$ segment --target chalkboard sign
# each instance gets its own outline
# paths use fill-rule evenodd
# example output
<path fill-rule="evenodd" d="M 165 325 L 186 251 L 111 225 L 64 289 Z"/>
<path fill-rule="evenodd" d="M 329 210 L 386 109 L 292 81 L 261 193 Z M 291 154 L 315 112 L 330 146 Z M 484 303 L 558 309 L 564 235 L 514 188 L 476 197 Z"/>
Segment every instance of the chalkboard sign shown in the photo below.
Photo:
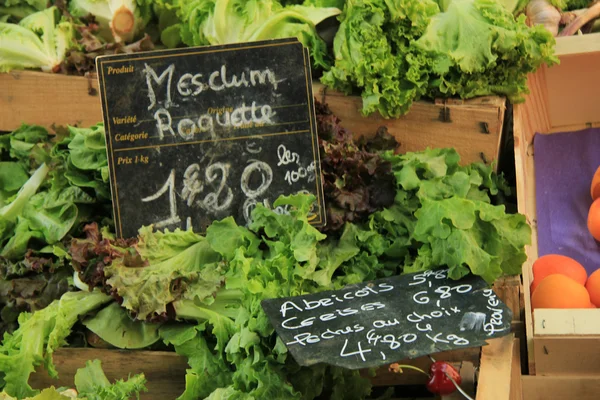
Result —
<path fill-rule="evenodd" d="M 190 48 L 98 57 L 97 65 L 107 142 L 107 147 L 116 232 L 121 237 L 134 237 L 141 226 L 153 224 L 156 229 L 192 228 L 195 232 L 203 232 L 212 221 L 234 215 L 238 224 L 247 225 L 251 216 L 251 210 L 259 203 L 270 207 L 279 196 L 300 193 L 313 193 L 318 200 L 310 216 L 311 223 L 317 226 L 324 224 L 325 220 L 309 53 L 296 38 L 230 45 Z M 278 207 L 275 212 L 286 213 L 287 209 Z"/>
<path fill-rule="evenodd" d="M 472 275 L 457 281 L 447 279 L 447 269 L 387 278 L 349 286 L 340 290 L 295 297 L 264 300 L 262 305 L 277 333 L 298 363 L 307 367 L 320 362 L 352 369 L 369 368 L 443 351 L 482 346 L 487 339 L 505 336 L 510 333 L 512 316 L 511 310 L 499 300 L 483 279 Z"/>

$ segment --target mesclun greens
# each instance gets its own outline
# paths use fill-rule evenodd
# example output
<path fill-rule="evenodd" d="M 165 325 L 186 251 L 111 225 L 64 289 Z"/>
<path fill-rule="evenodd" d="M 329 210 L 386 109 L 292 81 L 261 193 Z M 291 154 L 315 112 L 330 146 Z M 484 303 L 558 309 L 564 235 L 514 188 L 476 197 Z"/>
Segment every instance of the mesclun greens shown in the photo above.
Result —
<path fill-rule="evenodd" d="M 110 296 L 97 292 L 92 293 L 80 292 L 68 292 L 62 296 L 60 300 L 56 300 L 47 307 L 34 313 L 22 313 L 19 317 L 19 328 L 11 334 L 5 334 L 0 349 L 0 371 L 2 378 L 0 385 L 4 392 L 19 399 L 36 395 L 38 391 L 32 389 L 28 382 L 30 374 L 34 372 L 35 368 L 43 363 L 50 376 L 57 377 L 57 372 L 52 361 L 52 355 L 55 350 L 63 345 L 78 317 L 97 308 L 111 300 Z"/>
<path fill-rule="evenodd" d="M 47 0 L 0 0 L 0 22 L 15 22 L 35 12 L 44 10 L 47 6 Z"/>

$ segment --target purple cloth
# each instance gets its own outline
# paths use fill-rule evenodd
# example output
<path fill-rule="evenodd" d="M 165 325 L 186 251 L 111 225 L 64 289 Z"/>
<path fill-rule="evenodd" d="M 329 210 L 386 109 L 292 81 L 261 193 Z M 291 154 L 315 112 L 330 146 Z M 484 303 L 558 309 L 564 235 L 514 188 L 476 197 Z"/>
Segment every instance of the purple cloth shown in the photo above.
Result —
<path fill-rule="evenodd" d="M 600 267 L 600 244 L 594 240 L 587 228 L 587 218 L 589 209 L 592 203 L 590 192 L 591 181 L 596 170 L 600 165 L 600 129 L 588 129 L 580 131 L 560 133 L 548 135 L 536 134 L 534 138 L 534 153 L 539 256 L 550 254 L 561 254 L 575 259 L 585 267 L 589 275 Z"/>

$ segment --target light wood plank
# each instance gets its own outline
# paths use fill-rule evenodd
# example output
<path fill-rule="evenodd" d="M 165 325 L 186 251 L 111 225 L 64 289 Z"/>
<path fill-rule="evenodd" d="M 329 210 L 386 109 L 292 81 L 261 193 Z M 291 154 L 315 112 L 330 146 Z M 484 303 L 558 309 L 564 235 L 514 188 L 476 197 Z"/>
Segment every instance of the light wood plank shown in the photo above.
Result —
<path fill-rule="evenodd" d="M 514 336 L 513 334 L 500 338 L 489 340 L 489 345 L 483 347 L 476 400 L 509 400 L 511 391 L 510 386 L 514 347 Z"/>
<path fill-rule="evenodd" d="M 522 392 L 521 369 L 520 344 L 520 339 L 514 339 L 513 353 L 511 370 L 510 393 L 510 400 L 523 400 Z"/>
<path fill-rule="evenodd" d="M 568 36 L 569 37 L 557 37 L 556 39 L 555 54 L 561 58 L 565 56 L 573 55 L 586 54 L 594 52 L 600 52 L 600 33 L 592 33 L 592 34 Z"/>
<path fill-rule="evenodd" d="M 533 339 L 533 318 L 530 299 L 530 285 L 533 279 L 532 272 L 532 264 L 538 256 L 535 180 L 535 174 L 533 148 L 533 139 L 536 132 L 544 133 L 550 129 L 546 100 L 547 97 L 544 72 L 541 68 L 537 73 L 528 77 L 528 85 L 530 92 L 526 97 L 525 103 L 515 105 L 513 118 L 514 124 L 514 144 L 518 211 L 525 216 L 528 223 L 532 229 L 532 244 L 525 248 L 527 259 L 522 268 L 524 313 L 526 328 L 526 338 L 528 366 L 530 375 L 535 373 L 535 365 Z"/>
<path fill-rule="evenodd" d="M 450 100 L 433 103 L 420 101 L 414 104 L 408 114 L 396 119 L 385 119 L 376 114 L 364 118 L 360 113 L 362 99 L 357 96 L 346 96 L 341 93 L 327 89 L 322 84 L 314 83 L 314 93 L 317 99 L 328 104 L 331 109 L 341 120 L 343 125 L 357 135 L 374 136 L 379 126 L 386 126 L 388 130 L 401 144 L 400 151 L 404 152 L 424 150 L 428 147 L 454 147 L 461 156 L 461 164 L 484 161 L 489 162 L 498 159 L 499 149 L 503 125 L 506 99 L 498 97 L 486 97 L 465 101 Z"/>
<path fill-rule="evenodd" d="M 9 73 L 0 74 L 0 131 L 11 131 L 17 128 L 23 123 L 41 125 L 49 128 L 52 124 L 64 125 L 69 124 L 74 125 L 89 126 L 102 121 L 102 113 L 99 95 L 97 90 L 98 84 L 96 77 L 67 76 L 60 74 L 53 74 L 31 71 L 14 71 Z"/>
<path fill-rule="evenodd" d="M 560 57 L 560 64 L 546 69 L 546 79 L 548 95 L 548 104 L 549 116 L 552 127 L 565 131 L 567 126 L 575 127 L 579 130 L 600 122 L 600 102 L 598 98 L 600 91 L 600 81 L 597 77 L 600 70 L 600 50 Z M 595 35 L 599 42 L 600 42 L 600 35 Z"/>
<path fill-rule="evenodd" d="M 534 347 L 536 371 L 536 375 L 600 375 L 600 336 L 534 336 Z"/>
<path fill-rule="evenodd" d="M 567 377 L 563 376 L 522 376 L 523 400 L 597 400 L 600 392 L 600 377 L 580 376 Z"/>
<path fill-rule="evenodd" d="M 504 118 L 505 98 L 491 96 L 478 98 L 466 101 L 454 100 L 431 102 L 422 101 L 415 103 L 407 115 L 397 119 L 384 119 L 376 116 L 362 117 L 359 112 L 362 100 L 357 96 L 346 96 L 340 93 L 327 90 L 319 83 L 314 83 L 314 94 L 317 98 L 326 101 L 347 127 L 358 135 L 374 135 L 381 125 L 386 125 L 402 144 L 401 151 L 419 151 L 431 147 L 455 147 L 465 163 L 484 160 L 489 163 L 498 159 L 499 148 Z M 97 80 L 93 75 L 88 78 L 30 71 L 16 71 L 6 74 L 0 74 L 0 131 L 12 131 L 23 123 L 36 124 L 44 126 L 74 124 L 88 126 L 102 121 L 102 112 L 98 92 Z"/>
<path fill-rule="evenodd" d="M 534 327 L 535 337 L 544 336 L 569 335 L 593 335 L 600 336 L 600 309 L 536 309 L 534 312 Z"/>

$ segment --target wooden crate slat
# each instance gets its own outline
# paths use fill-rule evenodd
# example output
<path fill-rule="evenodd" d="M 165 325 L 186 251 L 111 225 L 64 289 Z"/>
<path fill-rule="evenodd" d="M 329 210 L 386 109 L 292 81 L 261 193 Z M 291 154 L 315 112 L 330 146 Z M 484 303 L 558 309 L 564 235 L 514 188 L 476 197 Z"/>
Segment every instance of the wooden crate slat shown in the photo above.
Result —
<path fill-rule="evenodd" d="M 579 374 L 600 376 L 600 353 L 598 344 L 600 343 L 600 336 L 547 336 L 537 337 L 536 335 L 534 342 L 534 351 L 535 357 L 536 375 L 575 375 Z"/>
<path fill-rule="evenodd" d="M 416 102 L 408 114 L 396 119 L 385 119 L 376 114 L 364 118 L 360 113 L 362 98 L 355 96 L 349 96 L 327 89 L 322 84 L 314 84 L 314 92 L 317 99 L 328 104 L 333 113 L 342 120 L 342 124 L 356 134 L 367 136 L 374 136 L 379 126 L 385 125 L 390 133 L 401 143 L 401 152 L 420 151 L 428 147 L 455 147 L 459 153 L 463 164 L 474 162 L 490 162 L 498 159 L 499 149 L 504 119 L 505 99 L 498 97 L 487 97 L 464 101 L 457 104 L 450 102 L 438 102 L 434 104 L 425 102 Z"/>
<path fill-rule="evenodd" d="M 415 103 L 408 114 L 398 119 L 384 119 L 375 115 L 367 117 L 360 116 L 362 101 L 359 96 L 347 96 L 334 91 L 326 90 L 322 84 L 314 82 L 314 93 L 317 98 L 328 103 L 333 111 L 342 119 L 343 124 L 358 135 L 374 135 L 379 126 L 386 125 L 391 133 L 402 143 L 401 151 L 419 151 L 429 147 L 455 147 L 460 154 L 463 164 L 478 161 L 492 162 L 498 159 L 505 109 L 506 98 L 490 96 L 465 101 L 452 99 L 445 101 L 428 102 L 420 101 Z M 10 131 L 25 123 L 45 126 L 73 124 L 88 126 L 102 121 L 102 113 L 95 76 L 83 77 L 28 71 L 15 71 L 0 75 L 0 131 Z"/>
<path fill-rule="evenodd" d="M 36 124 L 48 127 L 55 123 L 63 125 L 67 124 L 85 126 L 89 126 L 102 121 L 102 112 L 97 87 L 98 83 L 96 77 L 88 77 L 70 76 L 30 71 L 14 71 L 9 73 L 0 74 L 0 131 L 11 131 L 17 128 L 23 123 Z"/>
<path fill-rule="evenodd" d="M 598 393 L 600 393 L 600 377 L 584 376 L 571 376 L 567 377 L 563 376 L 559 377 L 553 376 L 522 376 L 523 400 L 563 400 L 593 400 L 598 399 Z"/>
<path fill-rule="evenodd" d="M 489 345 L 482 348 L 481 364 L 480 368 L 476 400 L 501 400 L 510 399 L 510 384 L 512 372 L 512 361 L 515 345 L 514 336 L 513 334 L 500 338 L 489 340 Z"/>
<path fill-rule="evenodd" d="M 534 312 L 534 327 L 535 337 L 571 335 L 579 336 L 590 335 L 600 336 L 600 322 L 597 309 L 536 309 Z"/>

